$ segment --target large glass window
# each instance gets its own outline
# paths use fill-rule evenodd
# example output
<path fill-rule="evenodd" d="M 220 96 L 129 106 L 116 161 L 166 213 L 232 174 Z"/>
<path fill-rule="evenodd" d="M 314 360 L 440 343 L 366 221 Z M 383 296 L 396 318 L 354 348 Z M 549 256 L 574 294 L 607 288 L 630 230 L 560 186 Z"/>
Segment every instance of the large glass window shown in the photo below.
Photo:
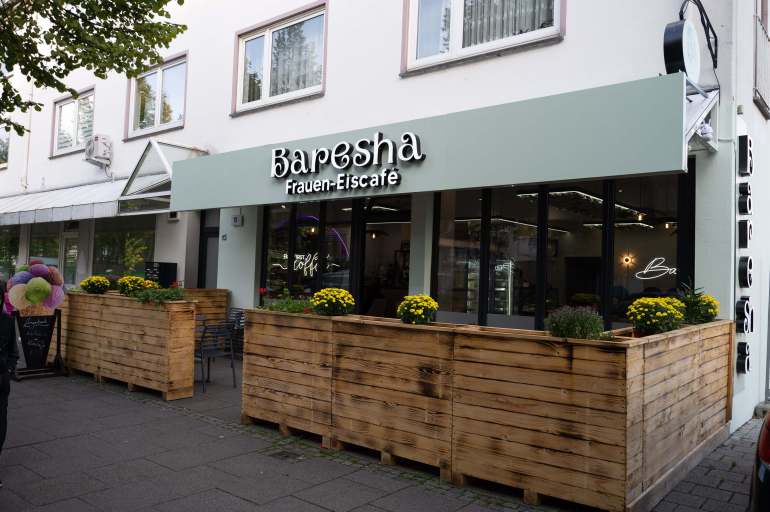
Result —
<path fill-rule="evenodd" d="M 287 205 L 275 205 L 269 207 L 268 214 L 269 221 L 267 237 L 266 280 L 266 286 L 269 298 L 275 298 L 289 293 L 289 249 L 290 223 L 292 207 Z"/>
<path fill-rule="evenodd" d="M 29 255 L 30 259 L 40 259 L 47 265 L 59 266 L 60 244 L 60 227 L 58 223 L 45 223 L 43 224 L 32 224 L 30 232 L 30 246 Z"/>
<path fill-rule="evenodd" d="M 415 66 L 465 57 L 553 37 L 559 34 L 559 2 L 552 0 L 411 0 L 411 12 L 417 14 L 411 17 L 410 30 L 410 63 Z"/>
<path fill-rule="evenodd" d="M 384 317 L 395 317 L 397 308 L 408 292 L 410 266 L 411 218 L 411 196 L 404 195 L 365 199 L 363 210 L 365 225 L 365 241 L 363 271 L 363 288 L 361 292 L 360 309 L 362 314 Z"/>
<path fill-rule="evenodd" d="M 527 194 L 512 188 L 505 188 L 492 191 L 490 228 L 488 325 L 533 329 L 535 325 L 537 274 L 537 202 L 531 200 Z"/>
<path fill-rule="evenodd" d="M 679 228 L 678 213 L 679 176 L 665 176 L 618 180 L 615 185 L 616 207 L 616 220 L 614 228 L 615 246 L 612 321 L 623 322 L 629 304 L 638 298 L 648 296 L 655 297 L 675 294 L 678 286 L 677 265 L 677 255 Z"/>
<path fill-rule="evenodd" d="M 601 303 L 602 255 L 602 228 L 604 206 L 602 182 L 582 182 L 565 187 L 551 189 L 548 193 L 548 234 L 547 267 L 548 285 L 546 293 L 546 313 L 564 305 L 589 307 L 599 311 Z"/>
<path fill-rule="evenodd" d="M 81 93 L 78 98 L 67 99 L 55 105 L 55 131 L 54 154 L 66 153 L 84 148 L 86 142 L 93 133 L 94 107 L 94 92 Z"/>
<path fill-rule="evenodd" d="M 132 132 L 151 131 L 155 129 L 164 129 L 183 125 L 185 109 L 186 71 L 186 62 L 176 60 L 141 75 L 134 81 L 132 95 L 133 113 Z"/>
<path fill-rule="evenodd" d="M 292 296 L 309 296 L 316 290 L 317 276 L 319 269 L 319 244 L 320 236 L 319 203 L 299 204 L 296 209 L 296 226 L 293 267 Z"/>
<path fill-rule="evenodd" d="M 322 287 L 335 287 L 349 290 L 351 281 L 351 241 L 352 201 L 338 201 L 327 203 L 325 214 L 326 229 L 322 252 L 325 257 L 324 263 L 325 267 L 322 277 Z"/>
<path fill-rule="evenodd" d="M 95 220 L 95 229 L 93 259 L 93 275 L 133 275 L 144 276 L 145 266 L 146 261 L 151 261 L 154 253 L 156 219 L 154 215 L 123 217 Z"/>
<path fill-rule="evenodd" d="M 17 262 L 19 250 L 19 243 L 20 231 L 18 226 L 0 228 L 0 280 L 6 281 L 13 275 Z"/>
<path fill-rule="evenodd" d="M 308 15 L 243 36 L 240 41 L 240 53 L 238 107 L 247 109 L 265 103 L 287 100 L 321 91 L 323 78 L 324 67 L 325 12 L 315 12 Z"/>
<path fill-rule="evenodd" d="M 348 289 L 350 285 L 351 261 L 351 222 L 352 212 L 351 201 L 336 201 L 321 203 L 307 203 L 295 205 L 275 205 L 268 208 L 266 263 L 265 275 L 268 300 L 283 296 L 290 292 L 293 297 L 307 297 L 322 287 L 336 287 Z M 321 229 L 325 229 L 324 236 L 321 236 Z"/>
<path fill-rule="evenodd" d="M 440 197 L 441 204 L 437 247 L 438 251 L 436 276 L 437 298 L 440 308 L 437 318 L 445 322 L 474 324 L 478 322 L 481 250 L 481 223 L 482 193 L 478 190 L 471 191 L 443 192 Z"/>

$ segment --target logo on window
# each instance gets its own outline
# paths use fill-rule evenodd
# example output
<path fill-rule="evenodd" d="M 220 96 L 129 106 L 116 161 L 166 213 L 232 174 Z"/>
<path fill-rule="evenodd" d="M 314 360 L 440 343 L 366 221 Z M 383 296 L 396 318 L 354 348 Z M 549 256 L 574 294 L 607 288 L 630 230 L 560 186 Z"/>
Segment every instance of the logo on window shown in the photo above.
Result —
<path fill-rule="evenodd" d="M 666 261 L 664 257 L 657 257 L 650 261 L 644 269 L 636 273 L 635 272 L 635 277 L 640 280 L 652 280 L 662 278 L 671 275 L 676 275 L 678 270 L 674 267 L 669 267 L 665 265 Z"/>

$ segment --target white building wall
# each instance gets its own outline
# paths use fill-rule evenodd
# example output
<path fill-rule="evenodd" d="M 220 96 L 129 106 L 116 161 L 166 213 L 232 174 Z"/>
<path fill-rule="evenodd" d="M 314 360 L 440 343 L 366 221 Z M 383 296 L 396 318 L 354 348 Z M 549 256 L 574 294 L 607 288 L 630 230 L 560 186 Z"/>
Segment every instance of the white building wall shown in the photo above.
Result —
<path fill-rule="evenodd" d="M 309 0 L 229 0 L 224 3 L 190 0 L 181 7 L 173 5 L 174 20 L 188 25 L 188 30 L 160 53 L 167 56 L 188 52 L 187 116 L 184 129 L 159 135 L 159 139 L 198 146 L 219 152 L 441 114 L 654 76 L 665 71 L 662 56 L 662 35 L 665 24 L 675 18 L 680 0 L 659 0 L 653 9 L 645 2 L 602 0 L 568 3 L 565 38 L 562 42 L 407 78 L 399 77 L 402 46 L 402 2 L 398 0 L 330 0 L 328 10 L 328 51 L 326 92 L 325 97 L 230 118 L 235 32 L 307 4 Z M 43 111 L 32 113 L 28 191 L 97 181 L 105 176 L 99 168 L 83 162 L 81 153 L 50 159 L 54 101 L 62 95 L 54 90 L 37 90 L 34 97 L 43 103 Z M 117 177 L 128 177 L 147 140 L 123 142 L 128 79 L 114 74 L 106 80 L 97 80 L 85 70 L 73 73 L 67 83 L 77 90 L 95 86 L 94 133 L 109 135 L 116 144 L 113 171 Z M 0 195 L 24 191 L 19 179 L 24 173 L 23 145 L 19 137 L 13 137 L 9 170 L 0 172 Z"/>

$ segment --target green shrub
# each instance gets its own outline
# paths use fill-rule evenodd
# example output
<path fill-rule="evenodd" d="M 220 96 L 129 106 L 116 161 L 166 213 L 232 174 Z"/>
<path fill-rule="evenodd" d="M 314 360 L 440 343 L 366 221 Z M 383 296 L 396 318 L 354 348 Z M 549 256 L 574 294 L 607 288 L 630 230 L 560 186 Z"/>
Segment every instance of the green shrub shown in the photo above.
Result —
<path fill-rule="evenodd" d="M 602 317 L 590 308 L 565 306 L 552 312 L 546 320 L 546 328 L 553 336 L 561 338 L 586 339 L 600 339 L 604 333 L 604 323 Z"/>
<path fill-rule="evenodd" d="M 297 299 L 289 297 L 282 297 L 267 304 L 261 308 L 269 311 L 293 313 L 313 313 L 313 305 L 309 299 Z"/>
<path fill-rule="evenodd" d="M 179 288 L 170 288 L 166 289 L 154 288 L 147 288 L 133 292 L 132 296 L 136 298 L 140 302 L 144 304 L 149 303 L 154 303 L 158 305 L 168 302 L 184 300 L 184 290 Z"/>
<path fill-rule="evenodd" d="M 707 323 L 714 321 L 719 313 L 720 303 L 712 296 L 704 293 L 702 289 L 698 289 L 684 283 L 679 290 L 679 300 L 685 305 L 684 316 L 684 323 L 692 325 Z"/>

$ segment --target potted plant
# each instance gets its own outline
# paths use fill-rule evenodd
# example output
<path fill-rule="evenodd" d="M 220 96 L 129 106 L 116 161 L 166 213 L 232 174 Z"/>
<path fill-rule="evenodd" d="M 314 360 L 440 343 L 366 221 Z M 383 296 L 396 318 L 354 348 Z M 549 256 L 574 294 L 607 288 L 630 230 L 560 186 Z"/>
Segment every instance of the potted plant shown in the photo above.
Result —
<path fill-rule="evenodd" d="M 405 323 L 410 324 L 427 324 L 435 320 L 435 315 L 439 308 L 439 304 L 428 295 L 420 294 L 421 295 L 406 296 L 398 307 L 397 312 L 398 317 Z"/>
<path fill-rule="evenodd" d="M 638 299 L 631 304 L 627 311 L 627 317 L 633 325 L 635 335 L 642 336 L 667 332 L 677 329 L 682 326 L 685 316 L 685 304 L 677 298 L 671 297 L 652 298 L 648 297 Z"/>
<path fill-rule="evenodd" d="M 338 288 L 324 288 L 313 295 L 311 302 L 314 311 L 318 314 L 326 316 L 336 316 L 345 315 L 353 311 L 355 305 L 355 301 L 350 293 L 346 290 Z"/>

